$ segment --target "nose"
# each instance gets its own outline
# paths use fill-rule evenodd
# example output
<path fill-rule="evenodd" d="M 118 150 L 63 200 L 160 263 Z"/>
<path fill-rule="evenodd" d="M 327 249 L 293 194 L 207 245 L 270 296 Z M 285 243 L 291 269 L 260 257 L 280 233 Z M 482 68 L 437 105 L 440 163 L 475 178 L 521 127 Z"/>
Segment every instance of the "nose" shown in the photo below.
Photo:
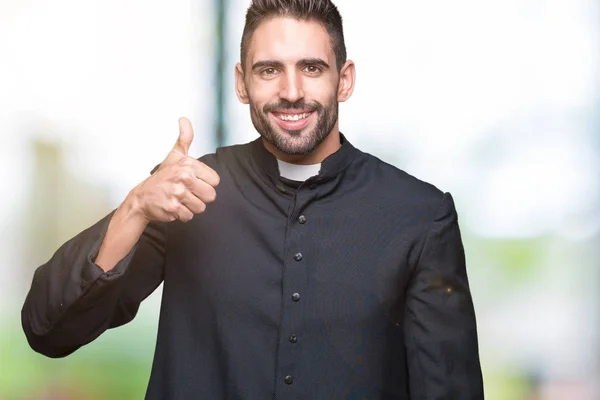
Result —
<path fill-rule="evenodd" d="M 281 98 L 293 103 L 303 98 L 304 94 L 302 86 L 302 79 L 299 73 L 291 72 L 285 75 L 284 79 L 281 80 L 281 89 L 279 94 Z"/>

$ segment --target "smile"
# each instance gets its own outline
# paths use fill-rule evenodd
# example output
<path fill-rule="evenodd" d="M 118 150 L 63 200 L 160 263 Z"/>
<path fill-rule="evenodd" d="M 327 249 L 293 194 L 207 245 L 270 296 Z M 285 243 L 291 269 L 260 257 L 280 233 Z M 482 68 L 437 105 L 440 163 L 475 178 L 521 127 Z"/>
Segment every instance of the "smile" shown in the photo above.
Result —
<path fill-rule="evenodd" d="M 298 121 L 302 119 L 308 118 L 311 114 L 310 111 L 309 113 L 295 114 L 275 114 L 278 118 L 284 121 Z"/>

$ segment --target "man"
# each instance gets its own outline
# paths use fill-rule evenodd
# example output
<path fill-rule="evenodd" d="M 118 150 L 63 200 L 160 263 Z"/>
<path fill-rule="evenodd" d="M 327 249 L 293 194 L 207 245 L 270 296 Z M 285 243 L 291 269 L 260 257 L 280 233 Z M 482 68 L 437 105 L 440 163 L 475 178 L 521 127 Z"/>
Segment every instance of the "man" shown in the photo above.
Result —
<path fill-rule="evenodd" d="M 355 66 L 346 56 L 341 17 L 330 0 L 254 0 L 248 9 L 241 45 L 241 61 L 235 68 L 236 92 L 241 102 L 249 104 L 253 124 L 262 137 L 248 144 L 221 148 L 197 160 L 187 155 L 193 134 L 189 120 L 181 118 L 179 140 L 153 174 L 133 189 L 116 211 L 64 244 L 46 264 L 37 269 L 22 314 L 22 323 L 32 349 L 51 357 L 65 357 L 106 330 L 132 321 L 141 302 L 164 281 L 156 350 L 146 399 L 483 399 L 475 319 L 455 208 L 451 196 L 353 147 L 338 129 L 338 103 L 351 97 L 355 80 Z"/>

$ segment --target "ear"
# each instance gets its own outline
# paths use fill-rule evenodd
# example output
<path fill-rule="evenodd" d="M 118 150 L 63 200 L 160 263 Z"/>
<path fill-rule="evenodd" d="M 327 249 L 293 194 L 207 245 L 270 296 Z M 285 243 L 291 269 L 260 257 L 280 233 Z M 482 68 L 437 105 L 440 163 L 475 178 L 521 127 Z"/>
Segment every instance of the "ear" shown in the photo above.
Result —
<path fill-rule="evenodd" d="M 249 99 L 244 80 L 244 72 L 241 63 L 237 63 L 235 67 L 235 87 L 237 96 L 240 102 L 244 104 L 249 104 Z"/>
<path fill-rule="evenodd" d="M 344 102 L 349 99 L 353 92 L 356 78 L 355 63 L 349 59 L 340 70 L 339 84 L 338 95 L 338 102 Z"/>

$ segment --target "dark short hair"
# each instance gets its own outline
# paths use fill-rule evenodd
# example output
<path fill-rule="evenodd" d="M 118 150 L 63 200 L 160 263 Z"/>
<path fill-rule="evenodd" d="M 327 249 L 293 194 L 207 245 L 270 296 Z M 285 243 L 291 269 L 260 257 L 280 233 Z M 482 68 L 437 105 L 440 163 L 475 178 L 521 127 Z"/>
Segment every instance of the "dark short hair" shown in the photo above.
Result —
<path fill-rule="evenodd" d="M 245 68 L 246 57 L 249 44 L 252 35 L 262 21 L 268 18 L 276 16 L 295 18 L 301 20 L 308 20 L 320 22 L 325 28 L 331 37 L 332 45 L 336 58 L 338 72 L 345 62 L 347 57 L 342 24 L 342 18 L 336 6 L 329 0 L 253 0 L 247 11 L 246 16 L 244 30 L 242 35 L 240 55 L 242 67 Z"/>

